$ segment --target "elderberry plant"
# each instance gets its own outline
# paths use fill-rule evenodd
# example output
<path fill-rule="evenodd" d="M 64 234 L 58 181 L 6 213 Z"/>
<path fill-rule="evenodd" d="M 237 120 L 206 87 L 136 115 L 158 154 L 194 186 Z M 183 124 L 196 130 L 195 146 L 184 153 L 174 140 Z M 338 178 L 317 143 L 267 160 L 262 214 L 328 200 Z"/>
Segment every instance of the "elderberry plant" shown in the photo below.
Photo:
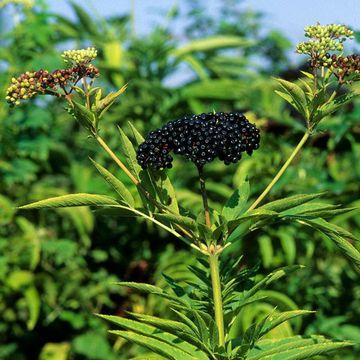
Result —
<path fill-rule="evenodd" d="M 240 268 L 241 260 L 225 257 L 224 253 L 231 253 L 230 245 L 239 240 L 244 231 L 251 232 L 261 227 L 283 222 L 292 222 L 308 226 L 325 234 L 354 265 L 360 267 L 360 253 L 352 243 L 359 241 L 346 230 L 327 221 L 330 216 L 353 210 L 343 209 L 318 201 L 323 194 L 297 194 L 260 205 L 311 135 L 316 132 L 320 121 L 335 112 L 355 96 L 349 85 L 358 79 L 359 63 L 357 55 L 344 56 L 342 43 L 353 34 L 343 25 L 317 25 L 305 29 L 305 35 L 311 40 L 298 45 L 297 52 L 308 56 L 310 72 L 303 72 L 304 77 L 296 83 L 278 79 L 281 89 L 277 91 L 303 118 L 306 124 L 304 135 L 275 177 L 253 203 L 249 204 L 249 183 L 244 181 L 224 205 L 221 214 L 209 208 L 206 190 L 206 164 L 218 159 L 227 164 L 239 162 L 244 152 L 250 155 L 260 146 L 260 131 L 240 113 L 212 113 L 188 116 L 169 122 L 161 128 L 153 131 L 144 138 L 130 122 L 131 139 L 119 128 L 119 138 L 123 158 L 119 157 L 99 134 L 99 124 L 103 116 L 125 89 L 103 96 L 101 88 L 92 85 L 99 72 L 91 63 L 96 57 L 96 49 L 66 51 L 63 55 L 67 67 L 50 72 L 46 70 L 32 71 L 14 78 L 8 90 L 7 99 L 10 105 L 19 105 L 21 101 L 40 95 L 52 95 L 68 101 L 68 110 L 98 144 L 125 173 L 137 188 L 137 194 L 133 193 L 107 169 L 93 160 L 94 166 L 114 191 L 114 197 L 97 194 L 74 194 L 47 199 L 20 207 L 24 209 L 54 208 L 87 205 L 120 216 L 141 217 L 164 229 L 191 247 L 198 257 L 198 265 L 188 268 L 196 280 L 184 286 L 165 274 L 165 280 L 171 289 L 171 293 L 150 284 L 127 282 L 118 284 L 148 294 L 155 294 L 168 303 L 175 319 L 164 319 L 144 314 L 132 313 L 126 318 L 110 315 L 99 315 L 121 329 L 110 331 L 122 338 L 147 348 L 151 353 L 135 359 L 193 359 L 293 360 L 308 359 L 350 346 L 350 342 L 334 341 L 318 335 L 288 337 L 280 339 L 268 339 L 270 332 L 280 324 L 312 312 L 303 310 L 281 312 L 277 310 L 251 325 L 239 336 L 232 336 L 237 317 L 244 307 L 262 300 L 260 291 L 290 273 L 299 270 L 302 266 L 292 266 L 279 269 L 256 282 L 256 269 Z M 172 167 L 172 153 L 181 155 L 195 164 L 199 171 L 199 181 L 204 207 L 202 217 L 178 205 L 174 189 L 166 173 L 167 169 Z M 340 94 L 340 86 L 346 86 Z"/>

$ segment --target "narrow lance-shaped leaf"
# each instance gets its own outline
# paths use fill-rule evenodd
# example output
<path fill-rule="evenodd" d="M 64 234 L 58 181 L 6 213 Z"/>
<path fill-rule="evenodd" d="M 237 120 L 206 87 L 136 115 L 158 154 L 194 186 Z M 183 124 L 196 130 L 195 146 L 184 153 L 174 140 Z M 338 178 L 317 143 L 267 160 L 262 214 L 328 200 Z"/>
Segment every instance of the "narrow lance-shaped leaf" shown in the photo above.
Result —
<path fill-rule="evenodd" d="M 315 335 L 311 336 L 295 336 L 279 339 L 266 339 L 260 340 L 256 342 L 256 346 L 249 352 L 247 360 L 260 360 L 267 357 L 271 355 L 280 354 L 290 350 L 299 349 L 299 354 L 301 354 L 301 350 L 305 348 L 310 345 L 333 343 L 333 341 L 329 340 L 322 336 Z"/>
<path fill-rule="evenodd" d="M 168 359 L 175 360 L 183 359 L 184 360 L 196 360 L 197 358 L 174 346 L 170 345 L 163 341 L 156 339 L 152 338 L 129 331 L 110 331 L 110 332 L 123 338 L 139 345 L 145 347 L 154 352 L 160 355 L 164 356 Z"/>
<path fill-rule="evenodd" d="M 160 220 L 166 220 L 172 223 L 178 224 L 179 225 L 191 231 L 196 231 L 197 229 L 197 224 L 195 220 L 189 217 L 179 215 L 171 214 L 166 214 L 160 213 L 162 214 L 155 214 L 155 217 L 159 219 Z"/>
<path fill-rule="evenodd" d="M 320 197 L 324 195 L 323 193 L 318 193 L 314 194 L 300 194 L 291 196 L 281 199 L 270 202 L 259 207 L 259 209 L 264 209 L 279 212 L 286 210 L 299 205 L 303 204 L 312 200 Z"/>
<path fill-rule="evenodd" d="M 335 351 L 335 350 L 339 350 L 350 346 L 354 346 L 354 344 L 349 342 L 333 342 L 331 343 L 327 343 L 310 345 L 285 351 L 279 353 L 261 357 L 258 359 L 265 360 L 301 360 L 310 359 L 316 356 L 321 355 L 328 354 Z"/>
<path fill-rule="evenodd" d="M 287 101 L 301 114 L 305 117 L 305 119 L 309 120 L 309 110 L 308 110 L 306 94 L 304 92 L 301 88 L 301 87 L 292 82 L 287 81 L 282 79 L 276 79 L 280 84 L 285 92 L 286 93 L 290 96 L 292 101 L 288 101 L 287 98 L 283 98 Z"/>
<path fill-rule="evenodd" d="M 97 206 L 118 205 L 118 202 L 114 199 L 106 195 L 102 195 L 83 193 L 77 194 L 72 194 L 55 197 L 50 198 L 19 207 L 19 209 L 33 209 L 52 208 L 56 208 L 78 206 Z"/>
<path fill-rule="evenodd" d="M 120 134 L 120 138 L 122 153 L 125 155 L 127 163 L 131 173 L 139 179 L 139 174 L 142 168 L 138 165 L 136 157 L 136 152 L 133 145 L 130 140 L 124 132 L 119 126 L 118 129 Z"/>
<path fill-rule="evenodd" d="M 250 289 L 246 292 L 245 298 L 247 299 L 255 294 L 260 290 L 264 289 L 265 288 L 274 281 L 275 281 L 286 275 L 291 273 L 304 267 L 305 266 L 299 265 L 292 265 L 294 266 L 289 266 L 281 268 L 269 274 L 263 279 L 261 280 Z"/>
<path fill-rule="evenodd" d="M 73 109 L 75 118 L 79 121 L 80 124 L 86 128 L 91 131 L 96 130 L 95 128 L 96 126 L 95 115 L 83 105 L 75 101 L 72 101 Z"/>
<path fill-rule="evenodd" d="M 279 325 L 283 323 L 299 316 L 308 315 L 314 313 L 314 311 L 302 310 L 293 310 L 295 311 L 290 311 L 279 313 L 281 314 L 272 315 L 268 318 L 267 319 L 261 327 L 258 336 L 261 337 L 267 334 L 268 333 L 273 329 Z"/>
<path fill-rule="evenodd" d="M 196 347 L 177 335 L 177 333 L 183 334 L 190 330 L 184 324 L 172 321 L 167 321 L 170 323 L 163 326 L 161 326 L 154 321 L 152 325 L 152 322 L 144 321 L 140 316 L 139 321 L 116 316 L 98 315 L 98 316 L 111 322 L 126 330 L 132 331 L 136 333 L 158 339 L 178 348 L 188 353 L 189 355 L 196 356 L 200 359 L 207 359 L 206 355 L 203 353 Z M 160 321 L 164 319 L 154 318 Z"/>
<path fill-rule="evenodd" d="M 96 168 L 102 176 L 112 187 L 117 193 L 123 201 L 131 207 L 135 207 L 135 202 L 133 197 L 129 191 L 124 184 L 109 171 L 95 161 L 91 159 L 90 159 Z"/>
<path fill-rule="evenodd" d="M 125 85 L 118 90 L 119 91 L 109 93 L 109 94 L 102 99 L 97 98 L 96 100 L 97 100 L 93 109 L 99 118 L 101 118 L 112 105 L 121 94 L 125 92 L 127 88 L 127 84 L 125 84 Z M 98 93 L 101 94 L 101 92 Z"/>
<path fill-rule="evenodd" d="M 187 306 L 187 303 L 181 299 L 175 296 L 169 294 L 165 292 L 160 288 L 149 284 L 132 282 L 118 282 L 117 285 L 124 286 L 149 294 L 153 294 L 169 300 L 173 301 L 178 304 Z"/>

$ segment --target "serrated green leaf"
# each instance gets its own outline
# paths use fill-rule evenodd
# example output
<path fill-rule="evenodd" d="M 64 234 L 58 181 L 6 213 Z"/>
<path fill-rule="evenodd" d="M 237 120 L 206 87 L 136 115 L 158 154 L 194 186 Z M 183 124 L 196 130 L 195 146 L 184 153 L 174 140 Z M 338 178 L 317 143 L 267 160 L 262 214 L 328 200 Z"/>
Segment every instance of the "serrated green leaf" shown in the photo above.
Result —
<path fill-rule="evenodd" d="M 95 102 L 94 110 L 98 117 L 99 118 L 100 118 L 104 115 L 117 99 L 119 96 L 125 92 L 127 88 L 127 84 L 122 87 L 118 91 L 109 93 L 108 95 L 101 99 L 97 99 L 96 104 Z"/>
<path fill-rule="evenodd" d="M 166 174 L 165 170 L 159 171 L 153 169 L 149 169 L 151 170 L 147 170 L 150 178 L 158 196 L 161 203 L 167 207 L 168 209 L 176 214 L 179 214 L 179 209 L 175 191 L 173 186 L 169 178 Z"/>
<path fill-rule="evenodd" d="M 187 306 L 187 303 L 181 299 L 175 296 L 169 294 L 165 292 L 160 288 L 149 284 L 132 282 L 117 282 L 116 285 L 124 286 L 149 294 L 153 294 L 172 301 L 178 304 Z"/>
<path fill-rule="evenodd" d="M 160 220 L 166 220 L 172 223 L 180 225 L 186 229 L 191 231 L 193 232 L 197 230 L 197 224 L 195 220 L 189 217 L 173 214 L 167 214 L 162 213 L 158 214 L 154 214 L 154 216 Z"/>
<path fill-rule="evenodd" d="M 141 169 L 140 165 L 138 165 L 136 157 L 136 152 L 132 143 L 125 133 L 124 132 L 119 126 L 118 128 L 120 135 L 121 148 L 122 152 L 125 156 L 127 163 L 131 173 L 139 180 L 141 180 L 140 179 L 139 175 L 142 169 Z"/>
<path fill-rule="evenodd" d="M 264 209 L 279 212 L 284 211 L 286 210 L 305 203 L 317 198 L 323 196 L 323 193 L 318 193 L 314 194 L 300 194 L 291 196 L 281 199 L 273 201 L 263 205 L 257 209 Z"/>
<path fill-rule="evenodd" d="M 315 121 L 318 122 L 325 117 L 332 114 L 343 106 L 351 101 L 357 96 L 360 94 L 350 93 L 348 93 L 343 95 L 339 96 L 333 100 L 324 104 L 317 112 L 315 116 Z"/>
<path fill-rule="evenodd" d="M 310 225 L 317 228 L 332 240 L 342 252 L 360 268 L 360 253 L 346 238 L 354 239 L 358 241 L 352 234 L 348 233 L 347 231 L 332 224 L 327 223 L 324 219 L 317 219 L 315 220 L 306 220 Z M 345 234 L 349 234 L 352 236 L 350 237 Z"/>
<path fill-rule="evenodd" d="M 146 348 L 160 355 L 164 356 L 168 359 L 175 360 L 183 359 L 184 360 L 196 360 L 196 357 L 192 356 L 178 348 L 173 345 L 170 345 L 163 341 L 156 339 L 136 333 L 129 331 L 110 331 L 110 333 L 117 335 L 127 340 L 137 344 Z"/>
<path fill-rule="evenodd" d="M 132 130 L 133 136 L 135 140 L 136 145 L 138 146 L 143 142 L 145 141 L 144 137 L 141 134 L 136 128 L 129 120 L 128 123 L 128 124 L 131 130 Z"/>
<path fill-rule="evenodd" d="M 305 266 L 299 265 L 292 265 L 294 266 L 289 266 L 278 269 L 274 271 L 269 274 L 263 279 L 258 282 L 250 289 L 246 292 L 245 299 L 249 298 L 254 295 L 260 290 L 264 289 L 265 288 L 273 282 L 287 275 L 304 267 Z"/>
<path fill-rule="evenodd" d="M 19 207 L 19 209 L 32 209 L 55 208 L 65 207 L 80 206 L 97 206 L 118 205 L 119 203 L 114 199 L 108 196 L 102 195 L 83 193 L 77 194 L 72 194 L 55 197 L 42 200 L 26 205 Z"/>
<path fill-rule="evenodd" d="M 75 101 L 72 101 L 74 113 L 75 118 L 78 120 L 81 125 L 90 130 L 93 131 L 96 127 L 95 115 L 83 105 Z"/>
<path fill-rule="evenodd" d="M 259 340 L 254 348 L 250 351 L 248 356 L 248 360 L 260 360 L 268 356 L 278 354 L 288 350 L 291 350 L 315 344 L 327 343 L 332 342 L 321 336 L 311 336 L 307 337 L 303 336 L 295 336 L 281 339 L 269 339 Z"/>
<path fill-rule="evenodd" d="M 234 220 L 229 221 L 228 224 L 229 231 L 231 231 L 237 227 L 239 225 L 246 222 L 249 222 L 249 226 L 255 223 L 260 220 L 262 220 L 274 218 L 274 219 L 278 217 L 278 213 L 274 211 L 265 209 L 263 208 L 259 208 L 255 209 L 245 213 L 236 219 Z M 231 241 L 230 238 L 227 240 Z"/>
<path fill-rule="evenodd" d="M 116 316 L 98 315 L 102 318 L 112 322 L 117 325 L 126 330 L 132 331 L 136 333 L 158 339 L 178 348 L 193 356 L 196 356 L 200 359 L 207 359 L 206 355 L 199 350 L 198 348 L 184 340 L 186 334 L 191 335 L 191 330 L 185 325 L 181 323 L 173 321 L 160 319 L 155 317 L 151 317 L 144 315 L 129 313 L 139 321 L 124 318 Z M 183 337 L 179 337 L 178 334 L 184 335 Z"/>
<path fill-rule="evenodd" d="M 225 204 L 222 210 L 222 216 L 224 216 L 226 220 L 230 221 L 236 219 L 242 212 L 246 207 L 247 201 L 249 197 L 250 193 L 250 188 L 249 181 L 245 180 L 233 193 Z"/>
<path fill-rule="evenodd" d="M 284 97 L 284 99 L 290 103 L 299 113 L 303 115 L 305 119 L 309 120 L 309 112 L 306 95 L 300 86 L 292 82 L 287 81 L 282 79 L 276 79 L 280 84 L 285 92 L 287 94 L 291 97 L 291 101 L 288 101 L 288 97 Z M 281 96 L 283 95 L 278 94 Z"/>
<path fill-rule="evenodd" d="M 331 343 L 327 343 L 310 345 L 286 351 L 280 352 L 282 353 L 273 354 L 259 358 L 259 360 L 302 360 L 311 358 L 318 355 L 322 355 L 327 354 L 335 350 L 341 349 L 347 347 L 355 345 L 349 342 L 333 342 Z"/>
<path fill-rule="evenodd" d="M 90 159 L 96 168 L 102 176 L 112 187 L 117 193 L 124 202 L 131 207 L 135 207 L 135 202 L 133 197 L 129 191 L 124 184 L 109 171 L 95 161 L 91 159 Z"/>
<path fill-rule="evenodd" d="M 261 337 L 265 335 L 275 328 L 276 327 L 283 323 L 299 316 L 308 315 L 314 313 L 314 311 L 302 310 L 292 310 L 294 311 L 289 311 L 283 312 L 279 314 L 271 315 L 269 316 L 260 330 L 259 337 Z"/>

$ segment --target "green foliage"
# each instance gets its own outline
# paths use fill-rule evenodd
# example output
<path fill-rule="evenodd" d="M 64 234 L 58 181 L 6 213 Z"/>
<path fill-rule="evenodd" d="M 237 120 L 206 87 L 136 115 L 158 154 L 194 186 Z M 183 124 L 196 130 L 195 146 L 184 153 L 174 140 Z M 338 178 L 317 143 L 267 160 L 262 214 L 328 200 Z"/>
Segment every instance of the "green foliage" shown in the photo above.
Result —
<path fill-rule="evenodd" d="M 359 346 L 339 350 L 351 341 L 358 342 L 359 292 L 358 275 L 353 264 L 359 264 L 358 178 L 360 173 L 358 136 L 359 100 L 351 93 L 334 92 L 333 83 L 314 96 L 311 73 L 303 73 L 304 78 L 289 86 L 289 77 L 279 85 L 268 78 L 288 68 L 285 52 L 290 44 L 281 33 L 263 31 L 259 15 L 224 6 L 216 19 L 195 10 L 189 17 L 186 41 L 180 45 L 172 33 L 172 17 L 167 27 L 157 28 L 146 37 L 129 36 L 129 16 L 115 16 L 105 21 L 92 16 L 73 1 L 74 18 L 49 14 L 39 2 L 33 10 L 17 8 L 23 20 L 3 31 L 0 40 L 2 45 L 0 79 L 6 85 L 14 74 L 44 66 L 54 69 L 60 66 L 57 48 L 70 40 L 86 46 L 90 43 L 98 47 L 103 89 L 92 87 L 90 110 L 79 95 L 75 103 L 78 125 L 63 111 L 64 101 L 41 100 L 38 104 L 24 104 L 20 111 L 9 111 L 3 101 L 0 105 L 0 188 L 0 268 L 1 358 L 27 358 L 29 353 L 42 359 L 88 358 L 109 359 L 121 358 L 148 359 L 161 357 L 148 352 L 160 351 L 162 357 L 225 358 L 238 358 L 248 351 L 248 359 L 266 358 L 293 359 L 322 355 L 332 348 L 329 359 L 357 359 Z M 137 167 L 133 151 L 145 133 L 172 118 L 193 112 L 213 111 L 239 109 L 263 129 L 262 152 L 229 168 L 213 163 L 206 169 L 207 185 L 213 225 L 211 231 L 205 227 L 194 169 L 179 159 L 174 160 L 176 171 L 167 174 L 144 171 Z M 231 243 L 223 252 L 222 286 L 228 331 L 227 348 L 218 348 L 208 269 L 195 263 L 195 259 L 178 244 L 175 251 L 163 246 L 170 236 L 181 234 L 180 225 L 197 241 L 206 235 L 209 243 L 214 239 Z M 302 130 L 301 121 L 294 120 L 293 108 L 316 126 L 311 141 L 269 194 L 269 202 L 251 211 L 246 211 L 290 153 Z M 166 212 L 161 212 L 110 160 L 106 153 L 95 152 L 96 143 L 79 130 L 79 123 L 107 139 L 114 151 L 132 170 L 146 192 L 151 193 Z M 151 351 L 106 334 L 107 322 L 93 318 L 92 313 L 122 314 L 129 309 L 127 317 L 102 316 L 120 325 L 122 338 L 136 341 Z M 147 296 L 111 285 L 120 278 L 136 289 L 134 281 L 147 282 L 156 281 L 156 287 L 146 287 Z M 235 275 L 225 276 L 226 255 L 230 252 L 245 255 L 242 265 L 234 266 Z M 166 85 L 184 63 L 190 67 L 191 78 L 174 87 Z M 17 206 L 38 201 L 34 207 L 74 205 L 54 211 L 16 210 Z M 290 319 L 298 308 L 319 310 L 319 314 Z M 273 269 L 298 263 L 307 265 L 302 271 L 279 270 Z M 251 346 L 244 341 L 244 334 L 258 340 Z M 259 259 L 263 262 L 256 275 L 252 267 Z M 153 263 L 161 258 L 153 280 Z M 113 123 L 122 127 L 120 140 Z M 314 333 L 345 341 L 334 342 Z M 0 8 L 0 17 L 12 19 Z M 264 64 L 254 65 L 258 58 L 265 59 Z M 346 254 L 350 261 L 345 261 L 339 254 Z M 277 88 L 282 98 L 272 94 Z M 129 119 L 134 126 L 124 126 Z M 281 281 L 286 271 L 288 281 Z M 46 203 L 39 199 L 54 198 Z M 95 167 L 88 160 L 89 153 Z"/>

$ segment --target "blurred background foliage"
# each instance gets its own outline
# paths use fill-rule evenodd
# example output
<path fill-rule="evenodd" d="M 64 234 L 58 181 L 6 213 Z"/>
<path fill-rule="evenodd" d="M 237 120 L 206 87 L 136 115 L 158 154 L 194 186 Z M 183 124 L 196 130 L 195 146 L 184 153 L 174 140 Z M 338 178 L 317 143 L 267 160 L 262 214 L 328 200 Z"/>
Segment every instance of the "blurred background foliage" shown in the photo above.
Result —
<path fill-rule="evenodd" d="M 182 281 L 190 280 L 187 268 L 192 262 L 187 250 L 163 232 L 142 221 L 98 216 L 86 208 L 26 212 L 16 211 L 16 206 L 46 197 L 74 192 L 106 193 L 110 191 L 90 163 L 89 156 L 114 171 L 118 171 L 104 153 L 86 135 L 64 110 L 64 102 L 40 98 L 16 111 L 9 109 L 5 101 L 0 101 L 0 358 L 54 360 L 77 359 L 125 359 L 141 354 L 143 350 L 107 336 L 106 325 L 92 313 L 124 314 L 127 309 L 163 315 L 168 313 L 167 306 L 151 296 L 147 298 L 111 284 L 119 279 L 130 281 L 147 281 L 166 287 L 162 272 Z M 111 91 L 129 82 L 128 89 L 104 120 L 101 132 L 115 150 L 120 152 L 116 124 L 128 131 L 127 121 L 131 120 L 144 134 L 173 118 L 198 112 L 241 110 L 263 130 L 261 151 L 228 168 L 216 161 L 206 169 L 211 206 L 216 210 L 245 176 L 249 176 L 253 198 L 265 187 L 301 136 L 303 124 L 274 92 L 274 75 L 296 80 L 301 68 L 291 68 L 286 52 L 293 47 L 284 34 L 275 31 L 264 31 L 262 14 L 240 10 L 239 1 L 223 1 L 219 16 L 213 17 L 206 12 L 203 1 L 189 2 L 188 13 L 181 13 L 175 7 L 169 11 L 164 25 L 155 26 L 146 36 L 136 36 L 130 15 L 96 19 L 73 1 L 72 6 L 74 17 L 65 17 L 50 12 L 45 1 L 37 1 L 33 7 L 13 4 L 0 8 L 1 32 L 0 70 L 1 96 L 4 100 L 5 89 L 13 76 L 31 69 L 47 68 L 51 70 L 62 66 L 58 51 L 95 45 L 99 52 L 97 64 L 102 74 L 98 84 Z M 263 275 L 280 266 L 297 263 L 307 266 L 266 292 L 267 301 L 244 309 L 234 330 L 240 333 L 254 319 L 268 313 L 276 306 L 282 310 L 300 308 L 317 310 L 317 315 L 300 322 L 283 325 L 274 330 L 272 336 L 314 332 L 339 339 L 349 339 L 360 343 L 360 286 L 356 270 L 340 256 L 329 240 L 302 227 L 282 225 L 272 229 L 264 228 L 236 243 L 236 254 L 244 254 L 243 266 L 259 265 Z M 325 192 L 329 203 L 359 206 L 360 154 L 360 100 L 356 101 L 324 123 L 322 131 L 316 134 L 288 172 L 274 188 L 268 199 L 295 193 Z M 176 158 L 175 170 L 169 172 L 176 186 L 178 197 L 185 208 L 200 209 L 201 199 L 198 193 L 195 167 Z M 359 211 L 337 217 L 334 221 L 359 236 Z M 187 20 L 180 38 L 172 32 L 172 23 L 181 17 Z M 343 360 L 360 359 L 360 346 L 341 354 Z M 124 175 L 117 174 L 132 190 L 132 185 Z M 181 78 L 183 71 L 191 76 Z M 335 353 L 331 359 L 341 359 Z"/>

